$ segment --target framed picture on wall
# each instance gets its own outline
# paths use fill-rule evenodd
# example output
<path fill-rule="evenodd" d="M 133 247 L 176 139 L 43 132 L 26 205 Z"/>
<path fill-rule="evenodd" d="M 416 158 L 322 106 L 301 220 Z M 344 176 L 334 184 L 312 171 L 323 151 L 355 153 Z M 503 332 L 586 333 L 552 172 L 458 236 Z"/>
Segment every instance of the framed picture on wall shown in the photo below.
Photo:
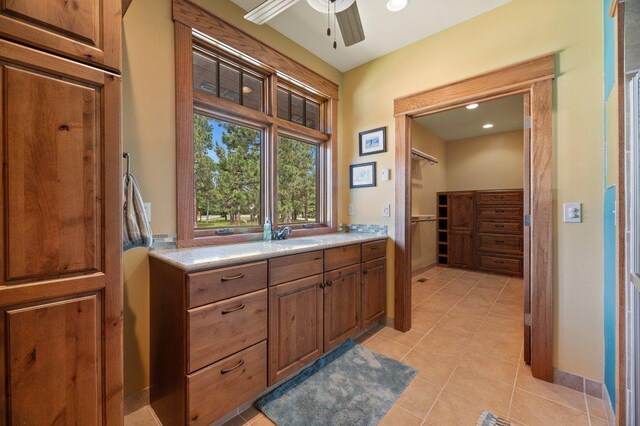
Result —
<path fill-rule="evenodd" d="M 359 133 L 359 155 L 361 156 L 370 155 L 383 152 L 386 152 L 386 127 L 382 127 L 380 128 L 364 131 Z"/>
<path fill-rule="evenodd" d="M 363 163 L 350 165 L 350 188 L 376 187 L 376 162 L 370 162 L 368 163 Z"/>

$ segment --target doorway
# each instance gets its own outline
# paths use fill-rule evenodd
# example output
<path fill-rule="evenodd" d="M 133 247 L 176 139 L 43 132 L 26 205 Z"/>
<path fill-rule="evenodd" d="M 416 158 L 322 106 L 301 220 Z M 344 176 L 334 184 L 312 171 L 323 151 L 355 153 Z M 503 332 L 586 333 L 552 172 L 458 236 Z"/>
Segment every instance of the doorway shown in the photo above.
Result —
<path fill-rule="evenodd" d="M 520 96 L 523 100 L 523 108 L 531 136 L 525 138 L 524 151 L 525 162 L 523 188 L 523 208 L 526 215 L 524 244 L 528 253 L 524 258 L 523 271 L 530 271 L 530 276 L 525 273 L 525 287 L 529 284 L 529 290 L 525 292 L 525 305 L 530 305 L 530 315 L 525 316 L 525 323 L 531 326 L 528 341 L 534 341 L 530 358 L 533 376 L 548 381 L 552 381 L 553 311 L 552 240 L 551 148 L 552 82 L 555 72 L 554 55 L 548 55 L 472 78 L 395 100 L 396 162 L 397 175 L 396 184 L 395 325 L 396 329 L 403 331 L 411 330 L 411 260 L 412 256 L 411 219 L 412 196 L 411 191 L 411 154 L 412 124 L 414 119 L 460 108 L 473 103 L 481 103 L 514 95 Z"/>

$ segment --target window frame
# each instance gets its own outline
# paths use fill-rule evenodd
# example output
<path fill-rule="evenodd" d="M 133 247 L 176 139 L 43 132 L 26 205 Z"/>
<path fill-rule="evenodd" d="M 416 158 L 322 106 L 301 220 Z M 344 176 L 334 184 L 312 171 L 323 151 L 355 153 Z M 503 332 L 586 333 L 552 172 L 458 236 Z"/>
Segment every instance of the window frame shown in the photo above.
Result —
<path fill-rule="evenodd" d="M 262 129 L 261 193 L 260 222 L 268 214 L 274 228 L 278 226 L 277 207 L 277 140 L 280 135 L 319 146 L 318 159 L 318 182 L 317 221 L 312 228 L 306 228 L 301 224 L 286 224 L 296 231 L 294 237 L 336 232 L 337 228 L 337 98 L 337 86 L 317 75 L 293 72 L 302 66 L 290 60 L 281 64 L 288 74 L 264 63 L 260 58 L 254 60 L 243 55 L 238 47 L 247 47 L 250 54 L 252 46 L 261 43 L 245 34 L 233 39 L 225 40 L 214 39 L 215 35 L 224 38 L 223 34 L 209 34 L 211 27 L 206 24 L 204 29 L 194 27 L 191 21 L 189 25 L 174 16 L 175 25 L 176 83 L 176 172 L 177 176 L 176 197 L 177 241 L 178 248 L 262 240 L 262 226 L 234 227 L 234 233 L 222 235 L 216 233 L 217 228 L 195 228 L 195 205 L 193 135 L 193 115 L 197 113 L 216 119 Z M 251 108 L 194 88 L 193 83 L 193 54 L 195 46 L 222 63 L 240 64 L 242 70 L 263 79 L 262 112 Z M 320 131 L 277 117 L 277 86 L 299 93 L 320 105 Z M 275 65 L 283 61 L 278 52 L 262 44 L 258 52 L 261 56 L 266 51 L 273 57 Z M 207 13 L 206 20 L 216 20 L 217 28 L 230 25 Z M 330 94 L 322 94 L 322 88 L 329 88 Z M 237 41 L 240 46 L 222 44 Z M 202 16 L 198 16 L 198 25 L 202 24 Z"/>

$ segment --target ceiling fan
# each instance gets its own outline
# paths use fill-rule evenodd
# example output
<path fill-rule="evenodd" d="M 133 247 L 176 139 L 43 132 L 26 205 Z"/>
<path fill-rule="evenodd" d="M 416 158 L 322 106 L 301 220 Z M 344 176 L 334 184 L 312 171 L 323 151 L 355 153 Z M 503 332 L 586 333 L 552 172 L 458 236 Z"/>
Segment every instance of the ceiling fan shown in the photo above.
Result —
<path fill-rule="evenodd" d="M 306 0 L 308 4 L 316 10 L 323 13 L 333 14 L 335 20 L 339 26 L 346 47 L 350 46 L 362 41 L 365 39 L 364 30 L 361 21 L 357 5 L 356 0 Z M 245 15 L 245 19 L 260 25 L 267 22 L 300 1 L 301 0 L 266 0 L 255 8 Z M 327 31 L 327 35 L 331 37 L 331 26 L 329 22 Z M 337 47 L 335 40 L 335 31 L 333 48 Z"/>

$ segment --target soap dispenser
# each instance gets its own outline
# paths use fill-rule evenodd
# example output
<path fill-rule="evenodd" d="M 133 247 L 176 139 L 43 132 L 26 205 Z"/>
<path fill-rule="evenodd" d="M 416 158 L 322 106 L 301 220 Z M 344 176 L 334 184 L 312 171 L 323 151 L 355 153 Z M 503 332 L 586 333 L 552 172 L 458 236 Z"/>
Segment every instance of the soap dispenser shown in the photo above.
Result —
<path fill-rule="evenodd" d="M 263 240 L 266 241 L 271 241 L 272 237 L 272 229 L 271 224 L 269 218 L 266 218 L 263 228 Z"/>

